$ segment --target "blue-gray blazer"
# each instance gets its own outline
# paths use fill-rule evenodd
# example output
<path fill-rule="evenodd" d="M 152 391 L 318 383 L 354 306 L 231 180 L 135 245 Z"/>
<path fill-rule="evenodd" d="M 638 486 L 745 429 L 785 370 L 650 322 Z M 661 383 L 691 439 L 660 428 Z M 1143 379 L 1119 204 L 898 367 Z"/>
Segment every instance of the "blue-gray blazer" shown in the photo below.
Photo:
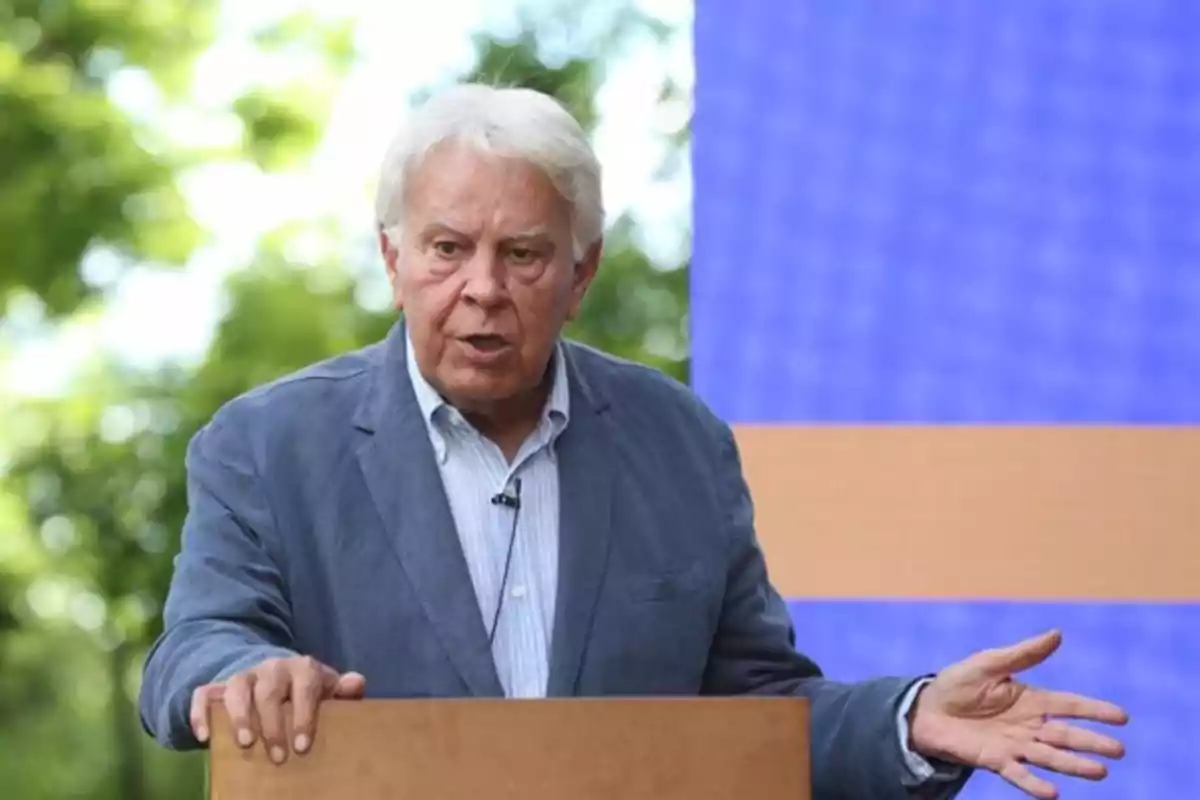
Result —
<path fill-rule="evenodd" d="M 496 696 L 502 693 L 428 435 L 407 375 L 403 323 L 398 323 L 384 341 L 260 387 L 226 404 L 192 440 L 186 459 L 190 506 L 164 614 L 165 629 L 147 657 L 140 700 L 143 724 L 162 744 L 181 749 L 197 747 L 188 725 L 190 696 L 197 686 L 229 676 L 273 655 L 307 654 L 337 669 L 364 673 L 369 697 Z M 788 610 L 770 583 L 753 527 L 752 506 L 731 431 L 688 388 L 652 370 L 570 342 L 564 348 L 570 388 L 571 423 L 556 444 L 561 488 L 559 599 L 554 622 L 548 693 L 552 696 L 797 694 L 811 698 L 813 784 L 816 798 L 908 798 L 895 714 L 911 679 L 884 679 L 849 685 L 825 680 L 814 662 L 796 652 Z"/>

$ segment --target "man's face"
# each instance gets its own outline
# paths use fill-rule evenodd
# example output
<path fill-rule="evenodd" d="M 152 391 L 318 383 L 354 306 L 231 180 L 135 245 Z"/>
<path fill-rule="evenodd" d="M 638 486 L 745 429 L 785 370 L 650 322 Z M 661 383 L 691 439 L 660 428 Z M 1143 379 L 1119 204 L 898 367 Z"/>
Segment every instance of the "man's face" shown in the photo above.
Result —
<path fill-rule="evenodd" d="M 524 162 L 491 155 L 449 142 L 432 150 L 407 180 L 403 235 L 397 244 L 380 237 L 396 307 L 404 311 L 419 366 L 426 379 L 451 402 L 467 410 L 510 399 L 539 386 L 561 328 L 577 311 L 598 264 L 599 245 L 576 265 L 572 250 L 571 208 L 543 172 Z"/>

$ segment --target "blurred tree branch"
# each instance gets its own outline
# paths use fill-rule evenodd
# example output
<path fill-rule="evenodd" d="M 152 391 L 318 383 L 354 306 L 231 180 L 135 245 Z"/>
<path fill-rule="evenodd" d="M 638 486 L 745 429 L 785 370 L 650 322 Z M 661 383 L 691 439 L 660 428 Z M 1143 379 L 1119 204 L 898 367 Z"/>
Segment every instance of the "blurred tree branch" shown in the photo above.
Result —
<path fill-rule="evenodd" d="M 184 264 L 202 238 L 177 185 L 184 170 L 213 154 L 186 152 L 150 121 L 179 106 L 210 114 L 233 114 L 245 130 L 241 149 L 228 155 L 252 160 L 266 169 L 287 166 L 317 141 L 331 80 L 353 59 L 348 26 L 324 30 L 306 14 L 297 14 L 259 33 L 264 52 L 283 51 L 294 42 L 319 59 L 315 75 L 311 67 L 289 87 L 260 87 L 253 84 L 225 110 L 196 108 L 189 95 L 193 61 L 213 42 L 217 0 L 14 0 L 0 6 L 0 229 L 0 318 L 16 291 L 32 292 L 52 317 L 70 313 L 100 289 L 87 281 L 80 267 L 91 250 L 102 246 L 120 255 L 122 263 Z M 153 107 L 132 111 L 118 103 L 111 91 L 116 78 L 146 77 L 158 92 Z"/>

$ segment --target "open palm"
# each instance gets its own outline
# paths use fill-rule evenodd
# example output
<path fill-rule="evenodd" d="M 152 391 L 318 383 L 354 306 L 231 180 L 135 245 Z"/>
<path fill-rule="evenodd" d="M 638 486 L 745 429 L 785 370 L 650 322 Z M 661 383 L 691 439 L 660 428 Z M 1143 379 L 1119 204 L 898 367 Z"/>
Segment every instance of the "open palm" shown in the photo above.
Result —
<path fill-rule="evenodd" d="M 1013 676 L 1046 660 L 1062 643 L 1061 633 L 1052 631 L 1008 647 L 979 652 L 943 670 L 922 690 L 911 716 L 912 747 L 924 756 L 991 770 L 1033 797 L 1050 800 L 1059 796 L 1054 785 L 1031 772 L 1027 765 L 1034 765 L 1066 775 L 1098 780 L 1108 775 L 1104 764 L 1080 754 L 1085 753 L 1120 759 L 1124 746 L 1117 740 L 1064 721 L 1072 718 L 1121 725 L 1127 721 L 1127 713 L 1113 704 L 1066 692 L 1046 691 L 1017 681 Z"/>

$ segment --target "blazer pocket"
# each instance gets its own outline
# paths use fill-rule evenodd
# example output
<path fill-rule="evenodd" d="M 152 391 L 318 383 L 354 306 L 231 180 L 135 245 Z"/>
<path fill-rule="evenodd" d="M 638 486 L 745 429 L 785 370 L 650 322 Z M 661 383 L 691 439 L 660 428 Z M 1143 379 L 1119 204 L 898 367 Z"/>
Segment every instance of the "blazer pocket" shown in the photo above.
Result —
<path fill-rule="evenodd" d="M 620 590 L 629 600 L 645 602 L 664 601 L 694 593 L 702 583 L 703 571 L 699 563 L 684 569 L 661 574 L 629 574 L 620 583 Z"/>

